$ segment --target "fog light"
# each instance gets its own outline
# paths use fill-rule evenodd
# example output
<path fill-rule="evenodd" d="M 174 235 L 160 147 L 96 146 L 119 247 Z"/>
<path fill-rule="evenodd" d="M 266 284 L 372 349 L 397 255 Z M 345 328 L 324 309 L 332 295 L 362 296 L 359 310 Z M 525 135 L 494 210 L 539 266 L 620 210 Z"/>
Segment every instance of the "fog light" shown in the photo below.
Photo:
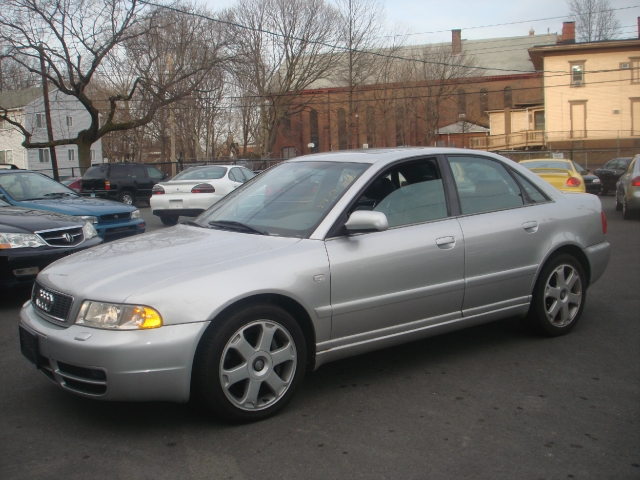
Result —
<path fill-rule="evenodd" d="M 39 272 L 39 267 L 32 267 L 30 268 L 26 268 L 13 270 L 14 275 L 17 277 L 28 276 L 37 275 Z"/>

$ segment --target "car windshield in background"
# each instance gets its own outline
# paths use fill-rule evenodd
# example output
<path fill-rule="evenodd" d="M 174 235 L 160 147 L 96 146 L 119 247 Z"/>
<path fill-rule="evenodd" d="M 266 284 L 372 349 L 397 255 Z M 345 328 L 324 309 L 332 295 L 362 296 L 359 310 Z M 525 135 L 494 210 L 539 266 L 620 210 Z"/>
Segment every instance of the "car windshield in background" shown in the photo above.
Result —
<path fill-rule="evenodd" d="M 531 161 L 523 162 L 522 165 L 528 169 L 545 168 L 559 169 L 568 170 L 572 170 L 571 164 L 567 161 L 546 161 Z"/>
<path fill-rule="evenodd" d="M 0 187 L 12 198 L 17 201 L 22 201 L 53 198 L 65 196 L 78 196 L 75 192 L 71 190 L 59 183 L 41 174 L 30 172 L 0 174 Z"/>
<path fill-rule="evenodd" d="M 218 179 L 223 178 L 226 173 L 227 169 L 226 167 L 214 166 L 201 168 L 199 167 L 188 169 L 176 175 L 172 180 L 199 180 Z"/>
<path fill-rule="evenodd" d="M 252 179 L 242 187 L 225 197 L 196 219 L 197 224 L 211 228 L 219 228 L 289 237 L 305 238 L 313 231 L 347 189 L 369 166 L 368 164 L 324 162 L 291 162 L 277 166 Z"/>

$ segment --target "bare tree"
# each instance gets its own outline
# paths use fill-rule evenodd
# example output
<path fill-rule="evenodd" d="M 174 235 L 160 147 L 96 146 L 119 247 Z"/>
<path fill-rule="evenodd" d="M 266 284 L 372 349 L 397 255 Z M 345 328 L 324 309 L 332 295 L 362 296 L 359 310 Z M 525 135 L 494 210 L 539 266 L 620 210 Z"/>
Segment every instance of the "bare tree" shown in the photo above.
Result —
<path fill-rule="evenodd" d="M 614 39 L 620 35 L 621 27 L 615 16 L 611 6 L 609 0 L 567 0 L 571 15 L 575 17 L 577 34 L 579 41 L 587 42 Z"/>
<path fill-rule="evenodd" d="M 247 94 L 258 99 L 260 126 L 258 140 L 262 156 L 271 154 L 276 139 L 277 129 L 283 119 L 305 107 L 299 104 L 293 105 L 296 94 L 310 86 L 314 82 L 325 77 L 333 59 L 334 50 L 330 45 L 335 41 L 336 21 L 336 10 L 323 0 L 239 0 L 235 7 L 227 12 L 225 18 L 237 25 L 230 30 L 236 62 L 233 67 L 234 75 L 238 76 L 238 84 L 250 86 Z"/>
<path fill-rule="evenodd" d="M 89 114 L 91 125 L 73 137 L 34 141 L 33 128 L 7 117 L 7 110 L 0 105 L 0 116 L 20 130 L 25 138 L 22 144 L 28 148 L 41 148 L 72 144 L 77 145 L 81 169 L 90 166 L 90 148 L 93 143 L 110 132 L 132 129 L 148 124 L 159 109 L 188 96 L 218 63 L 221 44 L 209 22 L 199 17 L 183 15 L 163 9 L 151 9 L 138 0 L 5 0 L 0 11 L 0 40 L 8 46 L 9 56 L 26 70 L 41 77 L 43 82 L 48 82 L 62 94 L 76 99 Z M 114 78 L 119 89 L 109 96 L 105 104 L 89 96 L 88 84 L 99 74 L 106 78 Z M 128 118 L 120 118 L 117 114 L 123 106 L 128 109 Z M 44 72 L 33 66 L 35 60 L 45 62 Z"/>

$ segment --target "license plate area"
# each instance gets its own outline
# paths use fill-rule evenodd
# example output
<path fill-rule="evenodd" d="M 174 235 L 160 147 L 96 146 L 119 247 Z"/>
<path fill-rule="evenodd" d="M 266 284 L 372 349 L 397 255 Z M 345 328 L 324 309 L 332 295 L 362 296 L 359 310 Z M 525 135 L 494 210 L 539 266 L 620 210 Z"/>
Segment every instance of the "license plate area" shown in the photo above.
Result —
<path fill-rule="evenodd" d="M 20 326 L 19 331 L 20 346 L 21 352 L 29 361 L 38 367 L 38 360 L 39 356 L 38 347 L 38 336 L 30 332 L 26 329 Z"/>
<path fill-rule="evenodd" d="M 169 205 L 171 209 L 182 208 L 183 204 L 183 200 L 179 199 L 181 200 L 170 200 Z"/>

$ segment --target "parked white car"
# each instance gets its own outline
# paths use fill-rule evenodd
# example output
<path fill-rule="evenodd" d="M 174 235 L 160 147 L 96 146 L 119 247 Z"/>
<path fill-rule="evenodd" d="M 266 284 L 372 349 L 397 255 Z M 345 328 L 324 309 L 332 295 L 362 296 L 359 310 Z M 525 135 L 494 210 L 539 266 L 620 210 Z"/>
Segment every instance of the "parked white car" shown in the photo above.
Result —
<path fill-rule="evenodd" d="M 245 167 L 222 165 L 208 165 L 188 168 L 169 181 L 156 184 L 153 188 L 150 203 L 153 215 L 159 216 L 164 225 L 174 225 L 178 222 L 179 216 L 195 217 L 199 215 L 225 195 L 256 175 Z"/>

